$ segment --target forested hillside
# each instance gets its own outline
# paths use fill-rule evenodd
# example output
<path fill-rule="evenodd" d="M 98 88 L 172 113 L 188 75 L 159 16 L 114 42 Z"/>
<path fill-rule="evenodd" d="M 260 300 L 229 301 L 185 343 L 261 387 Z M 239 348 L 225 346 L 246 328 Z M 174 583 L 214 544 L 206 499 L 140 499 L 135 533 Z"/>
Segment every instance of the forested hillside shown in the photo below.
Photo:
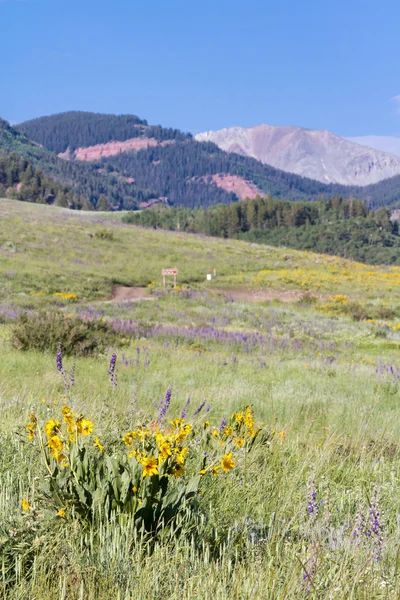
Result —
<path fill-rule="evenodd" d="M 373 264 L 400 264 L 400 240 L 398 222 L 390 220 L 390 212 L 384 208 L 373 211 L 367 208 L 364 202 L 354 199 L 344 200 L 340 197 L 312 202 L 301 202 L 293 203 L 258 197 L 256 199 L 204 209 L 158 208 L 131 214 L 124 217 L 125 222 L 151 227 L 185 231 L 227 238 L 237 238 L 255 242 L 333 254 Z"/>
<path fill-rule="evenodd" d="M 72 151 L 80 147 L 86 147 L 115 140 L 124 141 L 132 138 L 141 137 L 153 138 L 159 141 L 172 140 L 179 141 L 190 138 L 191 134 L 186 134 L 176 129 L 166 128 L 159 126 L 149 126 L 146 120 L 141 119 L 134 115 L 118 115 L 93 113 L 80 111 L 72 111 L 50 116 L 42 117 L 16 125 L 16 129 L 32 140 L 40 144 L 44 147 L 58 154 L 65 152 L 68 148 Z"/>
<path fill-rule="evenodd" d="M 101 170 L 100 165 L 63 160 L 58 158 L 56 154 L 34 144 L 23 135 L 18 132 L 5 121 L 0 119 L 0 152 L 5 153 L 15 152 L 20 156 L 29 160 L 34 168 L 40 169 L 47 175 L 65 185 L 71 186 L 80 196 L 85 196 L 95 208 L 101 196 L 106 197 L 106 205 L 102 202 L 102 209 L 133 209 L 138 208 L 140 203 L 156 197 L 155 193 L 151 190 L 144 190 L 114 174 L 110 175 Z"/>
<path fill-rule="evenodd" d="M 69 187 L 61 184 L 44 175 L 42 171 L 34 168 L 29 160 L 20 156 L 14 152 L 10 154 L 0 154 L 0 197 L 6 197 L 28 202 L 54 204 L 58 206 L 76 209 L 92 210 L 93 207 L 86 197 L 81 197 L 77 194 Z"/>

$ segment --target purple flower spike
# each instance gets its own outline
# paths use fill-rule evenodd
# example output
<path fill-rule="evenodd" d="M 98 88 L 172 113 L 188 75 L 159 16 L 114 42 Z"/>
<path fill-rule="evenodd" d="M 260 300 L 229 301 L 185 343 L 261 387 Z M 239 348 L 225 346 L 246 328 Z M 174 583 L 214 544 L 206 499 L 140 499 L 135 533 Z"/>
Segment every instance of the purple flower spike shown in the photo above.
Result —
<path fill-rule="evenodd" d="M 57 349 L 56 358 L 56 367 L 58 372 L 62 374 L 64 374 L 64 372 L 62 360 L 62 356 L 61 345 L 59 345 Z"/>
<path fill-rule="evenodd" d="M 202 410 L 204 407 L 206 403 L 205 399 L 194 412 L 193 415 L 194 417 L 198 415 Z"/>
<path fill-rule="evenodd" d="M 227 417 L 223 416 L 219 429 L 220 434 L 225 429 L 226 425 L 226 418 Z"/>
<path fill-rule="evenodd" d="M 161 401 L 160 406 L 160 410 L 158 420 L 158 422 L 161 422 L 165 417 L 167 412 L 170 405 L 172 393 L 172 389 L 173 388 L 169 387 L 166 393 L 166 395 L 164 401 Z"/>
<path fill-rule="evenodd" d="M 181 417 L 182 419 L 186 419 L 187 409 L 189 407 L 190 401 L 190 397 L 189 396 L 181 412 L 180 418 Z"/>
<path fill-rule="evenodd" d="M 111 382 L 112 386 L 117 387 L 118 382 L 117 381 L 116 363 L 117 359 L 117 354 L 114 352 L 112 355 L 109 366 L 108 374 Z"/>

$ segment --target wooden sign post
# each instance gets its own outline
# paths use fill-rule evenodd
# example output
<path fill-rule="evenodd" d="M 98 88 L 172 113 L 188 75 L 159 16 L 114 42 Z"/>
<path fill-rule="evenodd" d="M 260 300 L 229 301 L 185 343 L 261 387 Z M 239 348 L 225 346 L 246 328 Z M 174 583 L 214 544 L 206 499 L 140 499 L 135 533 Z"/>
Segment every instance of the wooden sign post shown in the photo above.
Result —
<path fill-rule="evenodd" d="M 166 276 L 169 275 L 173 275 L 174 277 L 174 287 L 178 286 L 177 285 L 177 281 L 178 269 L 174 268 L 175 269 L 162 269 L 163 285 L 164 289 L 166 286 Z"/>

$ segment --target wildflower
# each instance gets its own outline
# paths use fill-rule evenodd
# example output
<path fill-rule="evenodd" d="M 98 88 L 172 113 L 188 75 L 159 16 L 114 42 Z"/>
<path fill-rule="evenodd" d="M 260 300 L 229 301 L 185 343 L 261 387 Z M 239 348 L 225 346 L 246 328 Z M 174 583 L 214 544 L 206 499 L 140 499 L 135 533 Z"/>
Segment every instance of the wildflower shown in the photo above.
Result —
<path fill-rule="evenodd" d="M 221 434 L 225 428 L 226 426 L 226 418 L 227 417 L 223 416 L 219 429 L 219 433 Z"/>
<path fill-rule="evenodd" d="M 219 436 L 219 431 L 216 429 L 215 428 L 212 432 L 212 434 L 214 438 L 218 438 Z"/>
<path fill-rule="evenodd" d="M 110 362 L 108 371 L 108 375 L 110 379 L 111 384 L 115 387 L 117 386 L 117 379 L 116 368 L 117 354 L 114 352 L 112 355 Z"/>
<path fill-rule="evenodd" d="M 188 451 L 188 448 L 186 447 L 185 446 L 175 458 L 176 463 L 180 465 L 182 465 L 184 464 L 185 456 Z"/>
<path fill-rule="evenodd" d="M 181 412 L 181 416 L 180 414 L 181 419 L 186 419 L 187 409 L 189 406 L 191 399 L 190 401 L 190 397 L 189 396 Z"/>
<path fill-rule="evenodd" d="M 64 374 L 64 372 L 62 360 L 62 356 L 61 345 L 58 345 L 57 351 L 56 354 L 56 367 L 58 372 L 62 374 Z"/>
<path fill-rule="evenodd" d="M 202 469 L 200 472 L 201 475 L 205 475 L 207 473 L 207 469 Z"/>
<path fill-rule="evenodd" d="M 172 450 L 170 444 L 167 442 L 163 442 L 159 448 L 159 456 L 160 456 L 162 460 L 166 460 L 168 457 L 172 455 Z"/>
<path fill-rule="evenodd" d="M 308 483 L 307 502 L 307 514 L 310 519 L 315 519 L 318 515 L 319 510 L 318 509 L 317 497 L 317 493 L 313 474 L 311 473 Z"/>
<path fill-rule="evenodd" d="M 86 436 L 90 435 L 94 427 L 94 424 L 89 420 L 85 419 L 81 416 L 76 422 L 78 434 L 79 433 L 85 436 Z"/>
<path fill-rule="evenodd" d="M 245 442 L 244 438 L 237 438 L 234 440 L 234 444 L 239 448 L 243 447 L 245 443 Z"/>
<path fill-rule="evenodd" d="M 49 439 L 48 442 L 48 446 L 52 455 L 58 462 L 63 458 L 62 452 L 64 447 L 63 442 L 59 436 L 55 435 Z"/>
<path fill-rule="evenodd" d="M 47 437 L 50 438 L 54 436 L 59 432 L 61 424 L 59 420 L 50 419 L 45 425 L 44 430 L 46 434 Z"/>
<path fill-rule="evenodd" d="M 215 465 L 211 467 L 211 471 L 214 477 L 217 476 L 220 471 L 220 467 L 219 465 Z"/>
<path fill-rule="evenodd" d="M 135 486 L 133 486 L 132 489 L 133 492 L 136 493 L 138 488 Z"/>
<path fill-rule="evenodd" d="M 225 427 L 223 431 L 223 435 L 226 437 L 230 437 L 231 436 L 233 432 L 233 429 L 230 425 L 229 427 Z"/>
<path fill-rule="evenodd" d="M 144 477 L 148 476 L 157 475 L 158 473 L 158 468 L 157 461 L 155 457 L 148 457 L 150 458 L 146 458 L 141 461 L 143 468 L 142 476 Z"/>
<path fill-rule="evenodd" d="M 98 437 L 95 438 L 94 446 L 99 449 L 100 452 L 103 452 L 104 448 L 104 447 L 101 443 Z"/>
<path fill-rule="evenodd" d="M 162 421 L 165 417 L 171 401 L 172 391 L 171 387 L 169 387 L 166 393 L 165 399 L 164 400 L 160 405 L 160 410 L 159 415 L 157 420 L 158 422 Z"/>
<path fill-rule="evenodd" d="M 235 418 L 236 423 L 240 424 L 244 419 L 244 414 L 245 413 L 241 412 L 233 415 L 234 420 Z"/>
<path fill-rule="evenodd" d="M 65 516 L 65 509 L 60 509 L 59 511 L 58 509 L 57 516 L 58 516 L 62 518 L 66 517 Z"/>
<path fill-rule="evenodd" d="M 30 504 L 29 503 L 26 499 L 22 499 L 21 503 L 23 512 L 24 511 L 28 511 L 31 510 Z"/>
<path fill-rule="evenodd" d="M 206 403 L 206 400 L 204 400 L 194 412 L 193 415 L 193 417 L 197 416 L 201 412 L 204 407 Z"/>
<path fill-rule="evenodd" d="M 226 473 L 234 468 L 235 464 L 235 463 L 232 457 L 232 453 L 228 453 L 230 454 L 224 454 L 224 455 L 221 461 L 221 466 L 222 470 Z"/>

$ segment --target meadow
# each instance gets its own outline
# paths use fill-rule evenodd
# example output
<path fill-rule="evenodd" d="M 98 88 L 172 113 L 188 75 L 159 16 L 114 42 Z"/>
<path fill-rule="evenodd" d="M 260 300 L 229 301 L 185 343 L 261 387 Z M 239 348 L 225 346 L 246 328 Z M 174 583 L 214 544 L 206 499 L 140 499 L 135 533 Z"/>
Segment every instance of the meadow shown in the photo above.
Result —
<path fill-rule="evenodd" d="M 400 268 L 368 266 L 330 256 L 181 233 L 139 228 L 121 222 L 120 215 L 80 214 L 56 208 L 0 199 L 0 530 L 0 595 L 8 599 L 169 599 L 398 598 L 400 593 L 400 478 L 399 436 L 400 432 Z M 73 353 L 42 345 L 57 325 L 56 316 L 68 325 L 104 324 L 108 336 L 95 352 Z M 16 330 L 27 328 L 25 319 L 46 329 L 26 351 L 16 339 Z M 113 291 L 120 286 L 145 288 L 139 300 L 112 301 Z M 179 268 L 178 288 L 161 288 L 161 268 Z M 207 282 L 206 272 L 217 273 Z"/>

